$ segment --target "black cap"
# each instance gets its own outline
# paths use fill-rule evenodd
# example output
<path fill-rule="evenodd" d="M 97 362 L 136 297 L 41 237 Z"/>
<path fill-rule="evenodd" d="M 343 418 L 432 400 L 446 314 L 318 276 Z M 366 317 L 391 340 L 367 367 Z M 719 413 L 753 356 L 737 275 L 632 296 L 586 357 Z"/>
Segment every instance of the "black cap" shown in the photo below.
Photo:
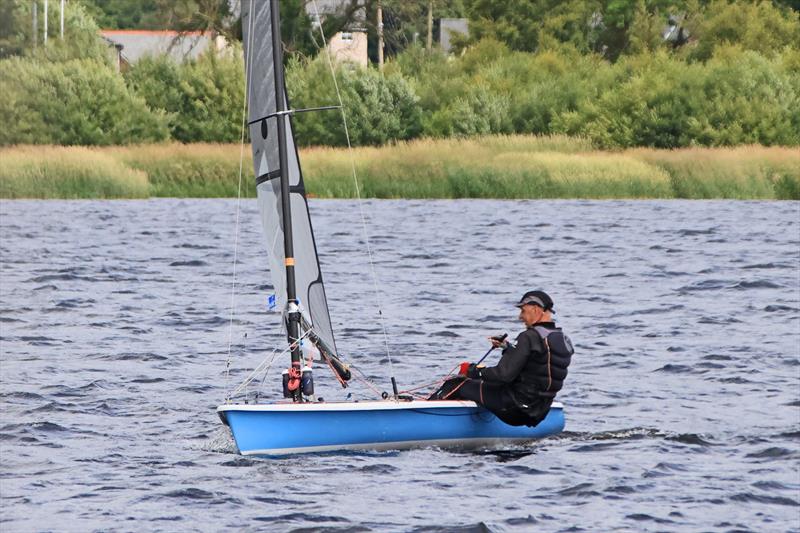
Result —
<path fill-rule="evenodd" d="M 515 305 L 520 308 L 524 305 L 536 305 L 542 308 L 546 311 L 555 312 L 553 308 L 554 303 L 551 297 L 543 291 L 537 290 L 527 292 L 523 295 L 520 301 Z"/>

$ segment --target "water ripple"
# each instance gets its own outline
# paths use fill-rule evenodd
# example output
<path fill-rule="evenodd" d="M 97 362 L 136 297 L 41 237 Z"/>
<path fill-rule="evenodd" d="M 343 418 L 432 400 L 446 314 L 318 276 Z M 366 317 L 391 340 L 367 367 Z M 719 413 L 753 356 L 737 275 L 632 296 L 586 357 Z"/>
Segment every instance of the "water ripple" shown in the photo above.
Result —
<path fill-rule="evenodd" d="M 4 531 L 96 530 L 237 531 L 799 531 L 800 397 L 798 393 L 800 293 L 797 202 L 671 201 L 365 201 L 378 279 L 380 315 L 354 201 L 309 201 L 338 349 L 382 390 L 391 390 L 390 373 L 404 389 L 436 380 L 458 363 L 484 355 L 487 335 L 520 331 L 513 305 L 526 290 L 544 287 L 556 300 L 557 317 L 578 348 L 560 399 L 566 404 L 567 431 L 538 443 L 490 447 L 476 451 L 419 450 L 330 454 L 266 460 L 240 456 L 214 410 L 227 391 L 285 342 L 280 314 L 267 312 L 266 299 L 273 291 L 255 200 L 242 200 L 235 299 L 230 302 L 236 200 L 145 200 L 141 201 L 5 201 L 0 204 L 0 259 L 3 277 L 0 295 L 0 522 Z M 358 381 L 342 390 L 318 364 L 314 372 L 318 393 L 329 400 L 374 398 L 375 393 Z M 288 361 L 277 359 L 265 379 L 247 390 L 271 401 L 280 397 L 280 373 Z M 391 359 L 387 355 L 380 317 L 384 317 Z"/>

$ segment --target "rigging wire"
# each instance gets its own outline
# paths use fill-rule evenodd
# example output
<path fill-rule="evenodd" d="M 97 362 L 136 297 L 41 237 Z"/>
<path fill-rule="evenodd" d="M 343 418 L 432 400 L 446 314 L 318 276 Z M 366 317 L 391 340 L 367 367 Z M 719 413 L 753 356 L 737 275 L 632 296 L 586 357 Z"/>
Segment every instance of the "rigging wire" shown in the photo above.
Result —
<path fill-rule="evenodd" d="M 382 392 L 359 368 L 351 364 L 350 367 L 357 372 L 360 376 L 355 376 L 359 379 L 369 388 L 380 398 L 382 397 Z"/>
<path fill-rule="evenodd" d="M 350 158 L 352 173 L 361 220 L 364 239 L 368 255 L 373 284 L 374 296 L 377 304 L 379 319 L 382 330 L 385 349 L 390 368 L 390 374 L 394 376 L 393 362 L 391 357 L 385 320 L 382 310 L 378 279 L 376 271 L 362 202 L 353 153 L 347 122 L 346 114 L 331 55 L 327 40 L 325 36 L 316 0 L 312 0 L 315 15 L 328 64 L 330 69 L 335 90 L 339 104 Z"/>
<path fill-rule="evenodd" d="M 240 219 L 241 194 L 244 158 L 244 143 L 246 123 L 247 101 L 249 92 L 250 72 L 250 57 L 253 39 L 253 0 L 250 0 L 249 9 L 248 34 L 247 52 L 245 60 L 246 70 L 242 110 L 242 120 L 240 140 L 240 160 L 239 165 L 236 210 L 234 241 L 234 254 L 232 272 L 230 308 L 229 330 L 225 374 L 225 390 L 228 391 L 230 379 L 231 354 L 233 330 L 233 323 L 235 311 L 236 283 Z M 226 393 L 225 403 L 229 403 L 231 395 Z"/>
<path fill-rule="evenodd" d="M 248 385 L 257 378 L 262 371 L 269 372 L 273 361 L 278 355 L 282 356 L 292 351 L 295 346 L 299 346 L 302 340 L 308 337 L 308 331 L 294 342 L 289 345 L 288 347 L 281 351 L 274 350 L 272 354 L 264 358 L 238 386 L 231 392 L 230 396 L 232 397 L 245 390 Z"/>

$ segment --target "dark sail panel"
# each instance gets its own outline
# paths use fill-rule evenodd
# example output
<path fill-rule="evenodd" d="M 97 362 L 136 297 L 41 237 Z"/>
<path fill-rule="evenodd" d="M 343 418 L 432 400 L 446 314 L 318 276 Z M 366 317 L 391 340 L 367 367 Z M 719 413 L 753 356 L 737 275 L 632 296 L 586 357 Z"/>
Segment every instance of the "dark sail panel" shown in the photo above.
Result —
<path fill-rule="evenodd" d="M 288 164 L 297 296 L 306 322 L 311 325 L 318 337 L 335 353 L 335 343 L 308 208 L 290 117 L 286 122 Z M 272 117 L 254 123 L 249 127 L 257 186 L 258 203 L 269 257 L 271 275 L 279 306 L 285 310 L 287 302 L 284 241 L 281 203 L 280 164 L 276 117 Z M 248 89 L 248 123 L 277 112 L 276 103 L 271 24 L 271 3 L 263 0 L 243 0 L 242 5 L 242 17 Z"/>

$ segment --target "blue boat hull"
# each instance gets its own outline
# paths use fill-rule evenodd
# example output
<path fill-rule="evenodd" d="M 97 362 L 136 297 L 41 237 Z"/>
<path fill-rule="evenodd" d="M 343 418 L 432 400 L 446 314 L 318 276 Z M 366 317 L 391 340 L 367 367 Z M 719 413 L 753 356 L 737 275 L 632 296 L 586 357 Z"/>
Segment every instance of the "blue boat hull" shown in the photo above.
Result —
<path fill-rule="evenodd" d="M 472 402 L 464 401 L 421 401 L 403 402 L 386 401 L 381 402 L 251 405 L 223 405 L 218 408 L 218 413 L 231 430 L 239 451 L 244 455 L 259 455 L 268 456 L 344 450 L 371 450 L 402 449 L 425 446 L 473 448 L 525 442 L 556 434 L 563 430 L 565 423 L 563 407 L 560 403 L 554 403 L 546 418 L 535 427 L 509 426 L 488 411 Z"/>

